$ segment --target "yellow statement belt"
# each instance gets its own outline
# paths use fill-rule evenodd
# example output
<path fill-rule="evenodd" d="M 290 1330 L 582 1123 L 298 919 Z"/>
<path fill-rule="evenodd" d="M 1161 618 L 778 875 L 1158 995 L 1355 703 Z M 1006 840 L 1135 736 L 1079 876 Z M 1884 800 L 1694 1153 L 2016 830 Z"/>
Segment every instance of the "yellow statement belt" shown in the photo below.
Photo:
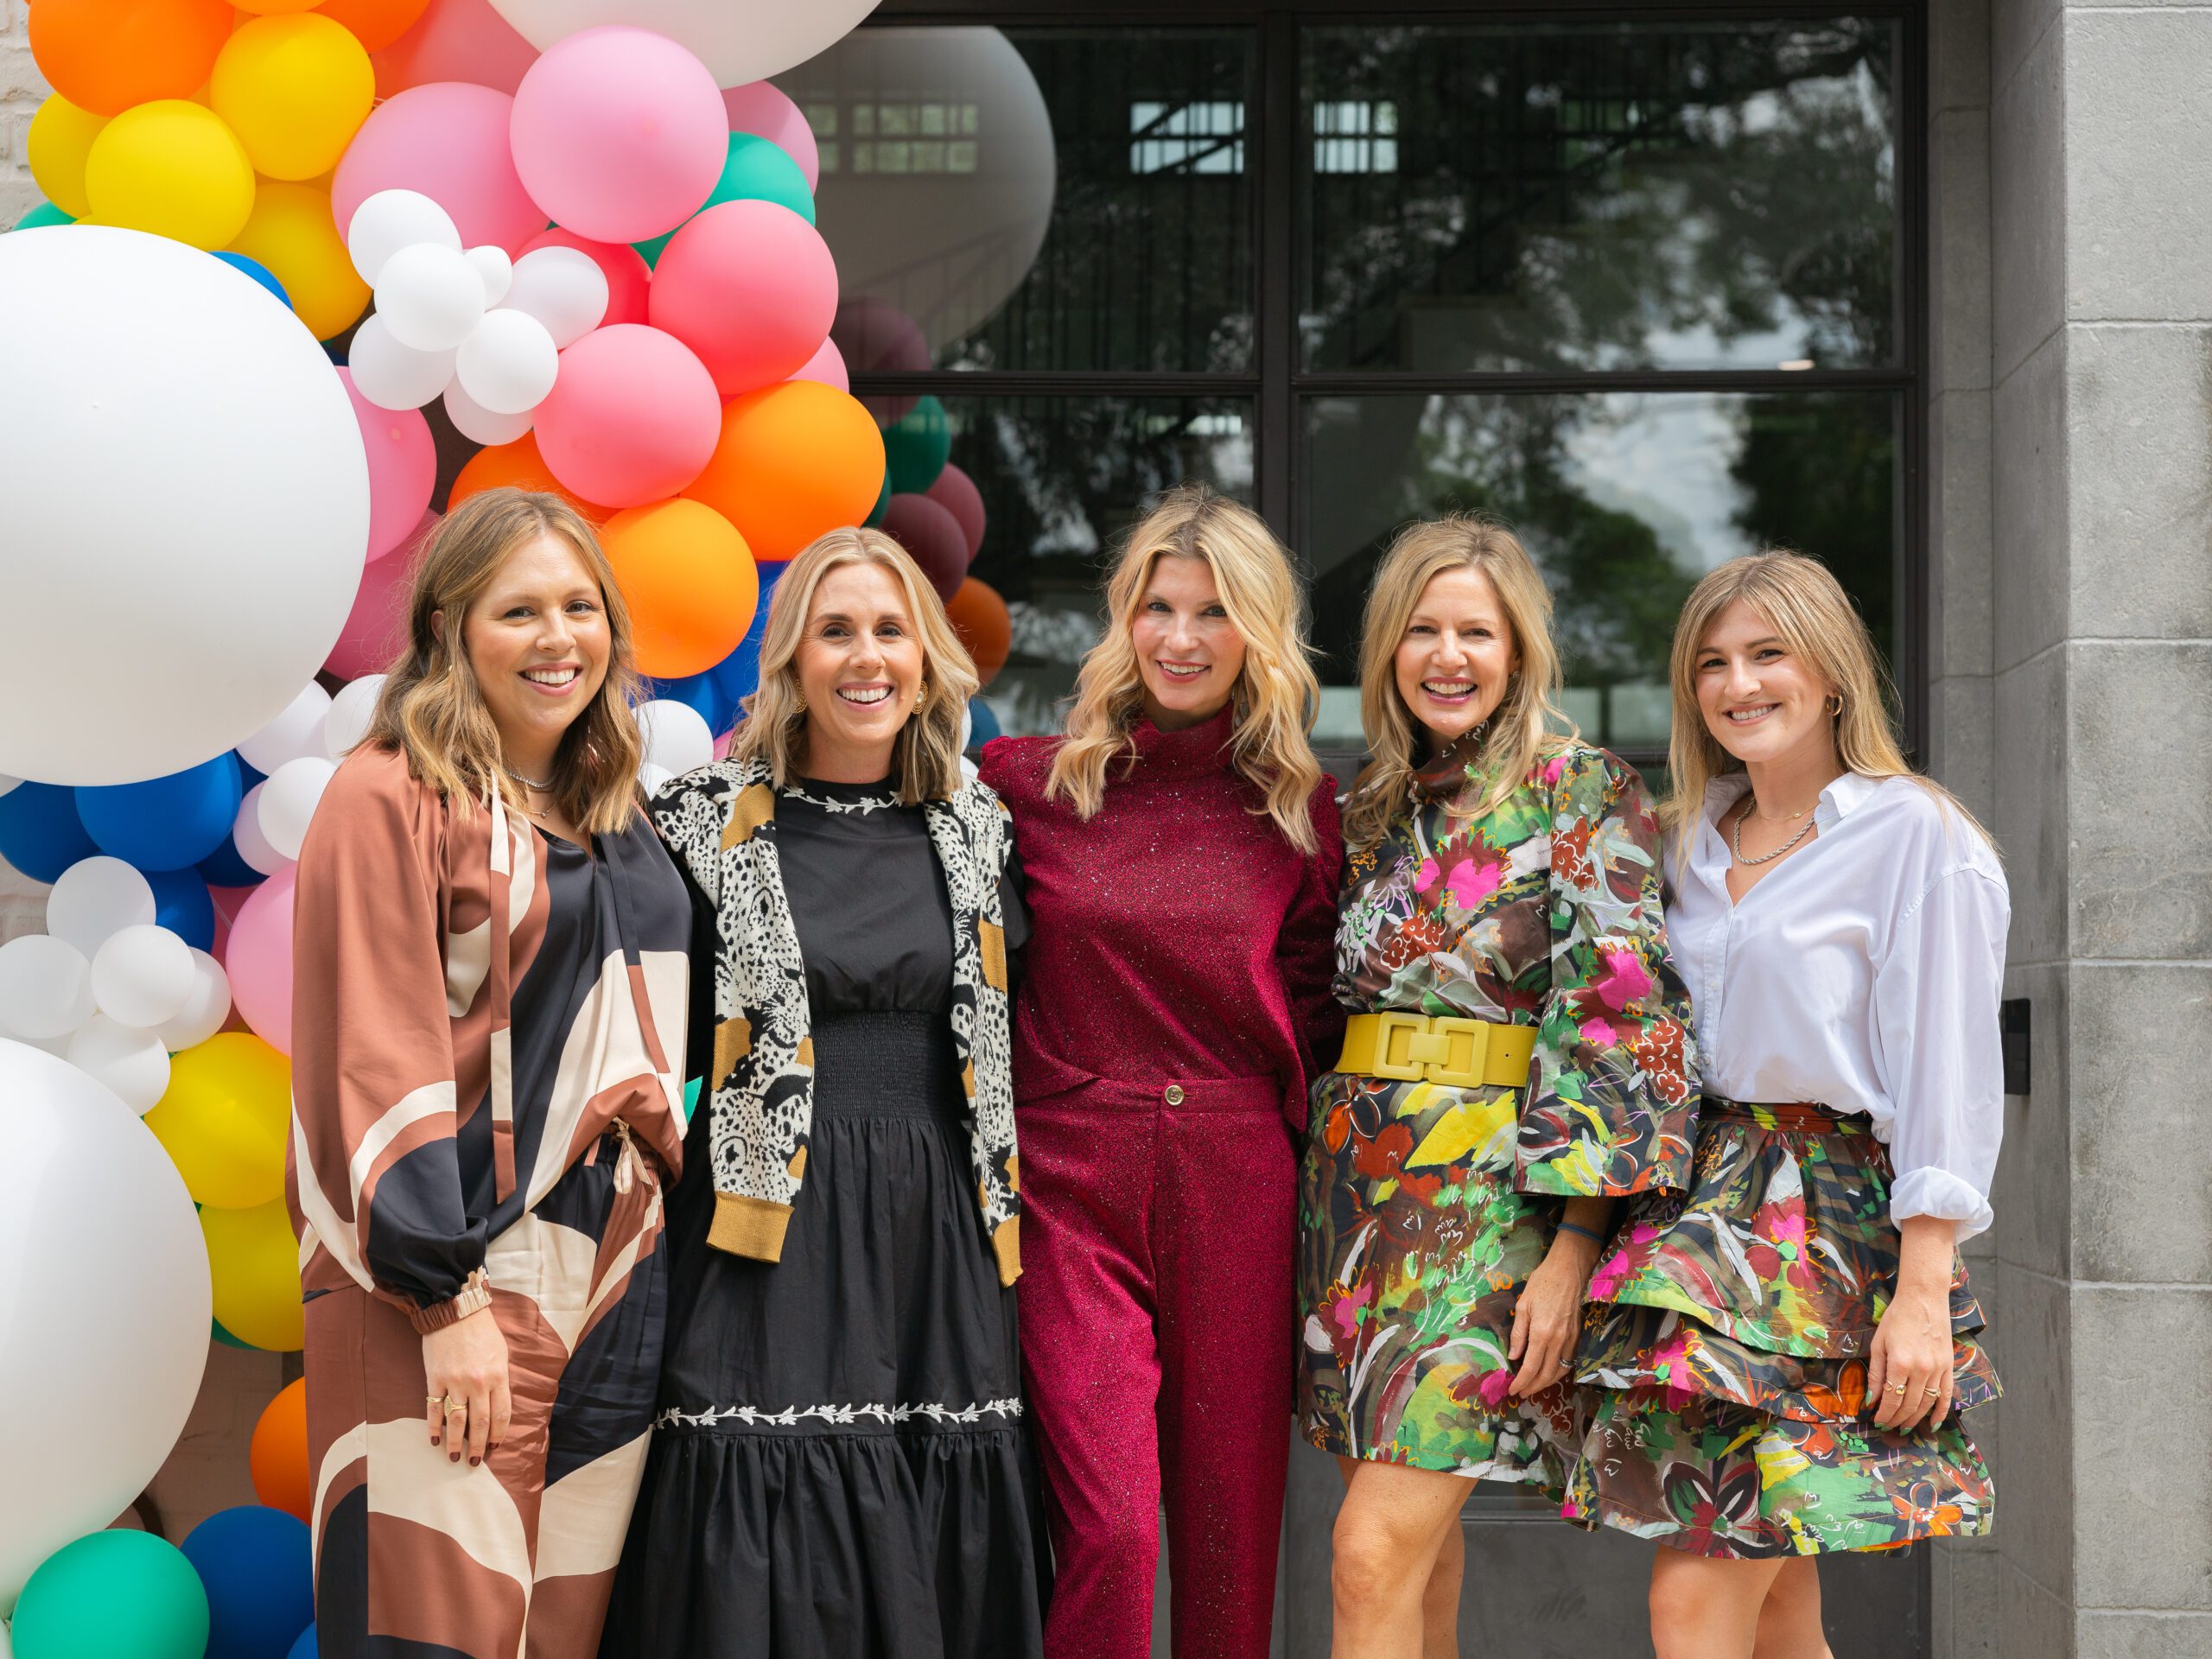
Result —
<path fill-rule="evenodd" d="M 1340 1073 L 1469 1088 L 1487 1086 L 1524 1087 L 1527 1082 L 1535 1036 L 1535 1028 L 1453 1016 L 1424 1016 L 1406 1011 L 1354 1015 L 1348 1021 L 1342 1052 L 1335 1069 Z"/>

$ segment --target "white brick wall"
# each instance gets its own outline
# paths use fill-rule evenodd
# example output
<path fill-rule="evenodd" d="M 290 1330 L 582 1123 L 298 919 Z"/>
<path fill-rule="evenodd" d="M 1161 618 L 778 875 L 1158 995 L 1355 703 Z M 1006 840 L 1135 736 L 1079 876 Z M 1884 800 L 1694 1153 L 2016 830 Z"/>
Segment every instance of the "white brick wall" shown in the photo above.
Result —
<path fill-rule="evenodd" d="M 25 162 L 25 137 L 32 117 L 50 90 L 32 60 L 27 39 L 27 10 L 22 0 L 0 0 L 0 226 L 10 226 L 41 199 Z"/>

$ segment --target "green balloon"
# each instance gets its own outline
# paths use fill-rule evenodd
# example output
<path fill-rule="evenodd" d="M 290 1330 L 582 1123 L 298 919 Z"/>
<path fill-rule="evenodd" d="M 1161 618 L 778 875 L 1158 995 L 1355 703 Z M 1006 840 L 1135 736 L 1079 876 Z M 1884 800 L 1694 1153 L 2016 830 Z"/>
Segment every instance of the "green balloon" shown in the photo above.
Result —
<path fill-rule="evenodd" d="M 889 489 L 895 493 L 925 493 L 941 474 L 949 459 L 951 433 L 945 409 L 934 396 L 923 396 L 907 414 L 884 431 Z"/>
<path fill-rule="evenodd" d="M 864 521 L 866 527 L 876 527 L 880 525 L 887 513 L 893 492 L 887 469 L 875 504 Z"/>
<path fill-rule="evenodd" d="M 13 228 L 18 230 L 49 226 L 64 226 L 76 223 L 74 219 L 51 203 L 41 201 L 23 214 Z"/>
<path fill-rule="evenodd" d="M 249 1351 L 258 1351 L 251 1344 L 236 1337 L 223 1327 L 219 1322 L 211 1319 L 211 1334 L 213 1340 L 226 1345 Z"/>
<path fill-rule="evenodd" d="M 10 1627 L 16 1659 L 200 1659 L 208 1641 L 210 1620 L 207 1599 L 197 1573 L 180 1550 L 156 1536 L 141 1531 L 118 1529 L 91 1533 L 54 1553 L 32 1573 L 16 1604 Z"/>
<path fill-rule="evenodd" d="M 799 164 L 773 143 L 751 133 L 732 132 L 721 178 L 699 211 L 734 200 L 763 200 L 785 207 L 814 224 L 817 219 L 814 200 Z M 675 231 L 632 245 L 654 267 Z"/>

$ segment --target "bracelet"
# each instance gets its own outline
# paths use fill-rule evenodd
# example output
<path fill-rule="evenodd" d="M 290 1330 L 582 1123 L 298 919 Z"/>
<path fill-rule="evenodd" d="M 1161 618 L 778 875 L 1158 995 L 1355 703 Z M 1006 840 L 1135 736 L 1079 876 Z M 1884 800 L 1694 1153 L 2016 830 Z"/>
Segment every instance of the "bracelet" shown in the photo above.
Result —
<path fill-rule="evenodd" d="M 1556 1231 L 1575 1234 L 1602 1246 L 1605 1241 L 1599 1233 L 1580 1225 L 1562 1220 L 1556 1224 Z"/>

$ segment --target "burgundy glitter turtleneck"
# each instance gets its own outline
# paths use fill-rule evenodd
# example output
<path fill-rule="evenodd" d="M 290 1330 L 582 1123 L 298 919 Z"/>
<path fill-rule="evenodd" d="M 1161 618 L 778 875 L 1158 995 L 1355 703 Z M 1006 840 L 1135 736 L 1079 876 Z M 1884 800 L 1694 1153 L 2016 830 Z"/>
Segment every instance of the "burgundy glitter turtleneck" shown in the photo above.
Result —
<path fill-rule="evenodd" d="M 1046 802 L 1043 785 L 1059 739 L 1008 737 L 986 746 L 981 773 L 1012 810 L 1033 926 L 1014 1021 L 1015 1087 L 1021 1100 L 1061 1092 L 1094 1076 L 1137 1084 L 1274 1074 L 1281 1079 L 1286 1117 L 1303 1135 L 1307 1079 L 1333 1063 L 1344 1016 L 1330 995 L 1342 844 L 1338 810 L 1325 778 L 1309 801 L 1319 845 L 1304 855 L 1286 842 L 1230 762 L 1231 712 L 1227 709 L 1199 726 L 1167 733 L 1141 718 L 1131 734 L 1136 761 L 1112 763 L 1101 811 L 1085 823 L 1065 799 Z"/>

